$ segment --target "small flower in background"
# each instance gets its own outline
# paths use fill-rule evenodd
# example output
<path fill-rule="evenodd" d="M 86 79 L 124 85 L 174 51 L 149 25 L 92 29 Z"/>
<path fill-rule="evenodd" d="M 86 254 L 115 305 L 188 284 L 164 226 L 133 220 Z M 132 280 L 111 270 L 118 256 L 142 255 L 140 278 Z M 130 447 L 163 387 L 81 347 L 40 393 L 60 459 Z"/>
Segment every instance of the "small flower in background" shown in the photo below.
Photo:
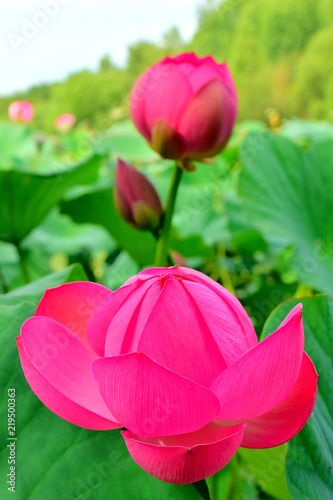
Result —
<path fill-rule="evenodd" d="M 226 465 L 239 447 L 262 448 L 277 446 L 291 439 L 306 423 L 314 407 L 317 391 L 317 373 L 311 360 L 305 352 L 301 305 L 296 306 L 287 316 L 276 331 L 259 343 L 247 313 L 237 299 L 225 289 L 202 273 L 188 268 L 148 268 L 130 279 L 115 292 L 95 283 L 84 282 L 68 283 L 46 291 L 33 317 L 24 323 L 17 341 L 23 372 L 33 391 L 50 410 L 69 422 L 88 429 L 107 430 L 126 427 L 122 434 L 132 458 L 146 471 L 161 480 L 176 484 L 195 483 L 215 473 Z"/>
<path fill-rule="evenodd" d="M 270 107 L 265 110 L 265 115 L 267 118 L 270 129 L 274 131 L 278 131 L 278 130 L 281 126 L 282 121 L 280 113 L 274 108 Z"/>
<path fill-rule="evenodd" d="M 28 101 L 15 101 L 10 104 L 8 111 L 10 120 L 14 122 L 25 122 L 27 123 L 32 121 L 34 116 L 34 112 L 33 105 Z"/>
<path fill-rule="evenodd" d="M 163 157 L 179 161 L 183 167 L 190 169 L 190 160 L 201 159 L 213 156 L 220 152 L 225 146 L 231 134 L 237 113 L 237 97 L 235 85 L 226 63 L 218 64 L 210 57 L 200 58 L 192 53 L 186 53 L 173 58 L 167 57 L 149 69 L 141 75 L 134 85 L 130 97 L 130 113 L 136 127 L 145 138 L 153 149 Z"/>
<path fill-rule="evenodd" d="M 172 250 L 171 252 L 171 256 L 175 264 L 176 265 L 182 267 L 187 267 L 187 263 L 185 258 L 179 253 L 176 251 Z"/>
<path fill-rule="evenodd" d="M 159 225 L 163 209 L 159 196 L 151 182 L 144 175 L 128 164 L 119 159 L 117 165 L 115 178 L 114 197 L 116 208 L 124 219 L 138 229 L 145 230 L 155 230 Z"/>
<path fill-rule="evenodd" d="M 56 129 L 62 132 L 66 132 L 70 130 L 74 126 L 76 119 L 74 115 L 69 113 L 65 113 L 61 115 L 55 120 L 54 124 Z"/>

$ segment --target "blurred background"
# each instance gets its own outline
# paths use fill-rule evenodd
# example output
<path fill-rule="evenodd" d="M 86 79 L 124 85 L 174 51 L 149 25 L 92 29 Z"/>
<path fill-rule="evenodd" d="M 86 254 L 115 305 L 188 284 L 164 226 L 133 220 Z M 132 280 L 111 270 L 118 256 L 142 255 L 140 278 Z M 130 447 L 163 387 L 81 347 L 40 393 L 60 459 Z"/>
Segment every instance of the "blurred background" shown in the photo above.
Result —
<path fill-rule="evenodd" d="M 35 106 L 35 126 L 52 132 L 56 116 L 66 111 L 93 127 L 104 128 L 127 115 L 127 95 L 135 78 L 149 66 L 167 54 L 171 55 L 184 51 L 194 51 L 200 55 L 210 54 L 219 61 L 227 60 L 237 84 L 240 104 L 238 120 L 255 119 L 267 120 L 271 109 L 276 110 L 282 118 L 298 117 L 333 120 L 333 4 L 331 0 L 224 0 L 171 1 L 158 3 L 148 0 L 137 2 L 125 0 L 116 4 L 105 0 L 47 0 L 33 1 L 15 0 L 1 6 L 2 15 L 0 19 L 2 75 L 0 83 L 0 119 L 6 120 L 8 106 L 12 100 L 30 100 Z"/>

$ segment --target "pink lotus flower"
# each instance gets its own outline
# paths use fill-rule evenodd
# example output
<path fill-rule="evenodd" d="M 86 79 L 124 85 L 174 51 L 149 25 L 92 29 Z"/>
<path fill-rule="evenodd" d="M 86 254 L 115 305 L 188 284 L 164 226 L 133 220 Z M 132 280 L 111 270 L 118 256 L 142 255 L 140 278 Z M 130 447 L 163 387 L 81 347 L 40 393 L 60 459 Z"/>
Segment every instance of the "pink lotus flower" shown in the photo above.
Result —
<path fill-rule="evenodd" d="M 105 287 L 89 282 L 68 283 L 46 291 L 33 317 L 26 321 L 17 340 L 23 371 L 32 389 L 47 407 L 65 420 L 86 428 L 103 430 L 126 427 L 122 433 L 131 456 L 147 472 L 165 481 L 177 484 L 196 482 L 216 472 L 227 464 L 239 446 L 262 448 L 277 446 L 292 438 L 306 423 L 314 407 L 317 389 L 317 375 L 313 363 L 304 351 L 304 338 L 300 304 L 293 309 L 275 332 L 258 344 L 255 332 L 247 314 L 236 298 L 208 277 L 191 269 L 173 267 L 148 269 L 131 278 L 120 288 L 112 293 Z"/>
<path fill-rule="evenodd" d="M 199 159 L 213 156 L 222 150 L 230 137 L 237 113 L 237 96 L 235 86 L 226 63 L 218 64 L 210 57 L 200 59 L 195 54 L 189 53 L 172 58 L 167 57 L 157 64 L 148 69 L 135 83 L 130 96 L 130 113 L 135 125 L 151 146 L 155 150 L 163 157 L 177 160 L 187 164 L 189 159 Z"/>
<path fill-rule="evenodd" d="M 114 191 L 114 198 L 116 207 L 125 220 L 137 228 L 145 230 L 148 229 L 152 230 L 156 229 L 159 225 L 163 209 L 158 193 L 147 177 L 130 165 L 119 159 L 117 164 Z"/>
<path fill-rule="evenodd" d="M 68 131 L 72 128 L 75 123 L 76 119 L 74 115 L 69 113 L 65 113 L 61 115 L 55 120 L 54 124 L 56 128 L 60 131 Z"/>
<path fill-rule="evenodd" d="M 16 122 L 29 122 L 33 120 L 34 114 L 33 106 L 30 102 L 26 101 L 15 101 L 10 104 L 8 111 L 10 120 Z"/>

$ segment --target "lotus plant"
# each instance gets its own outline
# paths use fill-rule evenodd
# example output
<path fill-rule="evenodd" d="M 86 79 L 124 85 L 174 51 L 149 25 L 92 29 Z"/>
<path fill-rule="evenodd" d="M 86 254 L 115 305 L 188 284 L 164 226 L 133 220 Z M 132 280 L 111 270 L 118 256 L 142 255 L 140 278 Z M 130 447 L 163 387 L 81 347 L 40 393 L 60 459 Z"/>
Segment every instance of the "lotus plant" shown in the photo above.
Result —
<path fill-rule="evenodd" d="M 295 306 L 276 331 L 259 343 L 248 315 L 237 299 L 229 292 L 204 274 L 188 268 L 172 267 L 147 269 L 130 279 L 114 293 L 104 286 L 87 282 L 68 283 L 46 291 L 34 315 L 24 323 L 17 341 L 23 372 L 33 391 L 50 410 L 69 422 L 88 429 L 101 430 L 124 428 L 121 432 L 131 457 L 147 472 L 164 481 L 177 484 L 193 483 L 215 473 L 226 465 L 239 447 L 262 448 L 277 446 L 289 440 L 305 425 L 314 407 L 317 390 L 317 373 L 311 360 L 305 352 L 301 305 Z"/>

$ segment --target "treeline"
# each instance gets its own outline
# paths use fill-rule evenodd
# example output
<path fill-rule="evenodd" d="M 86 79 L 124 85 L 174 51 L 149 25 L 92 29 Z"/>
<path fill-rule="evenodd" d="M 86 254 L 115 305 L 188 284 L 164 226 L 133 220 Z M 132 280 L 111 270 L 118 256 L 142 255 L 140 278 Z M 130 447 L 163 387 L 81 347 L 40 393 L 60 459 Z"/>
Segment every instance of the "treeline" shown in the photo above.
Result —
<path fill-rule="evenodd" d="M 227 60 L 236 82 L 240 100 L 239 119 L 264 119 L 274 108 L 283 118 L 297 115 L 301 117 L 333 120 L 333 0 L 231 0 L 219 1 L 207 0 L 199 12 L 197 32 L 189 43 L 184 43 L 177 29 L 173 28 L 164 35 L 159 45 L 146 41 L 141 41 L 129 47 L 126 68 L 118 68 L 107 55 L 101 60 L 97 73 L 86 70 L 69 76 L 64 82 L 35 86 L 26 92 L 0 99 L 0 119 L 6 118 L 8 105 L 13 99 L 26 99 L 34 102 L 36 114 L 35 126 L 52 131 L 54 119 L 62 112 L 74 113 L 79 121 L 85 120 L 88 126 L 107 128 L 112 122 L 124 118 L 127 112 L 127 97 L 134 80 L 143 70 L 167 54 L 172 55 L 188 49 L 201 55 L 212 54 L 218 61 Z"/>

